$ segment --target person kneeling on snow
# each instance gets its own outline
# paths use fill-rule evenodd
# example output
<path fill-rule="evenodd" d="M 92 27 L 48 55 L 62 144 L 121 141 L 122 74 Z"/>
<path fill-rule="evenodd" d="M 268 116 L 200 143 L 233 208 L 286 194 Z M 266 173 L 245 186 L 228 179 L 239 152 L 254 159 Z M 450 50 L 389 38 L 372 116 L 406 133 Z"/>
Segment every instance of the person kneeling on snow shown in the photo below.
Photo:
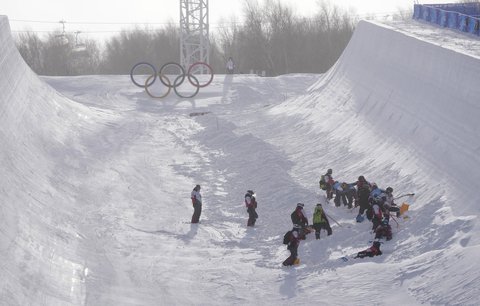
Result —
<path fill-rule="evenodd" d="M 381 224 L 377 226 L 376 230 L 375 231 L 375 240 L 384 238 L 388 241 L 392 239 L 392 232 L 391 227 L 387 218 L 384 218 Z"/>
<path fill-rule="evenodd" d="M 313 226 L 315 230 L 315 233 L 316 239 L 320 239 L 320 233 L 321 229 L 323 229 L 327 230 L 327 232 L 328 236 L 332 234 L 332 230 L 330 226 L 329 222 L 322 207 L 322 204 L 318 203 L 315 208 L 313 216 Z"/>
<path fill-rule="evenodd" d="M 356 256 L 353 258 L 357 258 L 372 257 L 382 255 L 382 253 L 380 250 L 380 244 L 382 244 L 378 241 L 374 241 L 372 246 L 369 248 L 365 250 L 358 252 Z"/>
<path fill-rule="evenodd" d="M 299 232 L 295 230 L 291 230 L 293 231 L 289 231 L 288 243 L 287 248 L 290 252 L 291 253 L 290 255 L 283 263 L 284 266 L 290 266 L 296 264 L 298 257 L 298 248 L 300 243 Z"/>

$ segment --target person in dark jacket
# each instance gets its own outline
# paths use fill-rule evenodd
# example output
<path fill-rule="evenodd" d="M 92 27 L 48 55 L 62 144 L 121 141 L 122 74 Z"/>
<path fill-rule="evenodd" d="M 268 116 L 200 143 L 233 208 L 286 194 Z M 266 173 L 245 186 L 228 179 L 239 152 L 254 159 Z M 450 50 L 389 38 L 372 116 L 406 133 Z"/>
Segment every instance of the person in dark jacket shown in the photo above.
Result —
<path fill-rule="evenodd" d="M 372 246 L 365 250 L 358 252 L 356 256 L 353 258 L 357 258 L 372 257 L 382 255 L 382 253 L 380 250 L 380 244 L 382 244 L 378 241 L 374 241 Z"/>
<path fill-rule="evenodd" d="M 245 195 L 245 203 L 249 217 L 247 222 L 247 226 L 254 226 L 257 218 L 258 218 L 258 214 L 256 213 L 257 203 L 255 195 L 253 191 L 249 189 Z"/>
<path fill-rule="evenodd" d="M 202 197 L 200 193 L 200 189 L 201 189 L 200 185 L 196 185 L 192 191 L 191 194 L 191 198 L 194 209 L 194 214 L 193 212 L 191 223 L 198 223 L 201 214 L 202 208 Z"/>
<path fill-rule="evenodd" d="M 306 216 L 303 207 L 304 209 L 304 204 L 302 203 L 298 203 L 295 210 L 293 211 L 291 215 L 291 219 L 293 224 L 293 229 L 297 231 L 298 231 L 299 237 L 300 239 L 305 240 L 305 237 L 307 233 L 308 220 Z"/>
<path fill-rule="evenodd" d="M 359 176 L 356 186 L 357 189 L 355 201 L 355 206 L 359 206 L 359 211 L 357 217 L 357 222 L 362 222 L 364 219 L 363 213 L 369 208 L 370 185 L 363 176 Z"/>
<path fill-rule="evenodd" d="M 287 248 L 291 253 L 290 255 L 283 263 L 284 266 L 290 266 L 295 264 L 298 263 L 298 249 L 300 242 L 299 234 L 297 230 L 293 230 L 291 231 L 290 240 L 287 246 Z"/>

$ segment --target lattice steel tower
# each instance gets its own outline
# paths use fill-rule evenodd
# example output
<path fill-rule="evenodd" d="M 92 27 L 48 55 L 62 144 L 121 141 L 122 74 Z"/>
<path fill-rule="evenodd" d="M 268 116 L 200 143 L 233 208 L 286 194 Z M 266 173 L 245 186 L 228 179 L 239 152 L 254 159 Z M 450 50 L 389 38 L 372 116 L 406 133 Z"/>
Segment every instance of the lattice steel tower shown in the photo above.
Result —
<path fill-rule="evenodd" d="M 180 61 L 182 66 L 186 69 L 188 69 L 190 65 L 196 62 L 204 62 L 209 64 L 209 53 L 210 49 L 209 34 L 208 4 L 208 0 L 180 0 L 181 7 L 180 18 L 180 41 L 181 39 L 180 48 Z M 207 73 L 206 68 L 202 64 L 197 68 L 201 70 L 196 72 L 198 73 Z"/>

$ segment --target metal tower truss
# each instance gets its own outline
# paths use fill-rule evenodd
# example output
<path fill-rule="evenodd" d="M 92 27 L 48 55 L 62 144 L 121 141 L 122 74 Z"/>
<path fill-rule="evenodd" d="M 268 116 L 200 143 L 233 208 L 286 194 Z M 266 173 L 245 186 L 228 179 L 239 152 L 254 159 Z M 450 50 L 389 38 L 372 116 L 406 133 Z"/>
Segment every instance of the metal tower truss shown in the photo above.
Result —
<path fill-rule="evenodd" d="M 208 0 L 180 0 L 181 7 L 180 18 L 180 37 L 181 41 L 180 50 L 181 53 L 180 58 L 181 65 L 187 70 L 193 64 L 197 62 L 204 62 L 209 64 L 209 53 L 210 49 L 209 34 L 208 4 Z M 194 69 L 198 70 L 191 73 L 203 74 L 207 73 L 207 68 L 203 65 L 196 65 Z"/>

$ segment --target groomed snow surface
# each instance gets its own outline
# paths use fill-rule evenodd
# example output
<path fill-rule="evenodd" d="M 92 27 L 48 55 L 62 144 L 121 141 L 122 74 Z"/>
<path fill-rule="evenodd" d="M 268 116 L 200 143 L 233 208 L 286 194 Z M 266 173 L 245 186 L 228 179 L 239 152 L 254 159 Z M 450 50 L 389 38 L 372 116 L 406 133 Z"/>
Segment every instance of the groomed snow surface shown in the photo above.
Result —
<path fill-rule="evenodd" d="M 2 174 L 0 184 L 0 305 L 420 305 L 478 305 L 480 301 L 479 229 L 478 225 L 480 168 L 480 73 L 479 40 L 459 33 L 414 22 L 387 25 L 361 21 L 338 63 L 324 75 L 299 74 L 268 78 L 251 75 L 216 75 L 210 86 L 201 89 L 194 99 L 180 99 L 173 93 L 161 100 L 152 99 L 125 76 L 37 77 L 24 63 L 12 41 L 7 16 L 0 17 L 0 130 Z M 281 240 L 285 232 L 291 228 L 290 214 L 298 201 L 305 203 L 310 221 L 316 202 L 326 203 L 324 193 L 318 189 L 318 179 L 329 167 L 338 181 L 354 182 L 360 174 L 384 188 L 392 185 L 395 195 L 414 192 L 416 196 L 399 199 L 410 204 L 409 219 L 392 223 L 394 238 L 382 245 L 383 256 L 343 261 L 339 257 L 352 254 L 371 246 L 371 222 L 355 223 L 356 212 L 326 204 L 326 212 L 342 226 L 331 221 L 334 235 L 316 240 L 310 235 L 299 247 L 300 266 L 282 268 L 281 263 L 289 254 Z M 255 228 L 246 228 L 247 214 L 242 200 L 247 188 L 257 192 L 259 218 Z M 196 183 L 201 185 L 204 202 L 200 225 L 189 224 L 193 210 L 189 196 Z"/>

